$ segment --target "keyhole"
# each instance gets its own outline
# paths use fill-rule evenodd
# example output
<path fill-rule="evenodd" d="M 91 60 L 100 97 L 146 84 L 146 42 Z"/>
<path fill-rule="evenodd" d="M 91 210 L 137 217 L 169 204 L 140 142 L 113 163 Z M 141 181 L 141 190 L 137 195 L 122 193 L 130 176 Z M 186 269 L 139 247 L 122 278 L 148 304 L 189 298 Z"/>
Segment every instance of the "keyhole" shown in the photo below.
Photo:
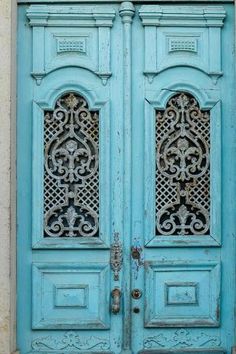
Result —
<path fill-rule="evenodd" d="M 138 314 L 140 311 L 141 310 L 137 307 L 134 307 L 133 310 L 134 313 Z"/>

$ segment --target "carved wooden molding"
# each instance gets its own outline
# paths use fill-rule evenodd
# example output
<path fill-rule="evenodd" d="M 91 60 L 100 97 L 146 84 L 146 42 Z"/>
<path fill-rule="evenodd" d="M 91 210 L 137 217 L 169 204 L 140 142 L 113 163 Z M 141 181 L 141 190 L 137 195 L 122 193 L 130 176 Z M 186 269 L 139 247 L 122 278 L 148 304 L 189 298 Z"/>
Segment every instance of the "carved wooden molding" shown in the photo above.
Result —
<path fill-rule="evenodd" d="M 36 351 L 37 353 L 45 350 L 46 349 L 47 351 L 56 350 L 61 352 L 63 350 L 74 350 L 78 351 L 91 350 L 90 351 L 102 350 L 107 353 L 107 351 L 110 347 L 109 339 L 92 336 L 88 338 L 83 338 L 76 333 L 71 331 L 72 332 L 67 332 L 63 335 L 38 337 L 32 341 L 32 349 Z"/>
<path fill-rule="evenodd" d="M 203 6 L 199 7 L 185 6 L 170 6 L 148 5 L 143 5 L 140 9 L 139 13 L 142 23 L 145 28 L 145 61 L 144 74 L 147 76 L 150 83 L 156 75 L 166 69 L 180 66 L 193 67 L 205 73 L 211 77 L 215 84 L 218 78 L 223 74 L 221 67 L 221 30 L 226 13 L 222 6 Z M 164 49 L 161 52 L 160 47 Z"/>
<path fill-rule="evenodd" d="M 175 7 L 154 5 L 152 6 L 145 5 L 141 7 L 139 12 L 142 20 L 143 25 L 166 26 L 170 26 L 193 27 L 222 27 L 225 16 L 225 11 L 223 7 L 219 6 L 194 7 L 188 6 Z"/>
<path fill-rule="evenodd" d="M 58 5 L 31 5 L 27 11 L 27 16 L 29 20 L 29 24 L 33 27 L 33 63 L 32 76 L 35 78 L 37 85 L 40 85 L 43 78 L 49 73 L 59 68 L 70 66 L 75 66 L 84 68 L 94 73 L 101 79 L 104 86 L 111 75 L 110 60 L 110 29 L 112 26 L 115 15 L 115 11 L 111 7 L 103 6 L 97 7 L 72 5 L 74 6 Z M 98 48 L 95 44 L 99 42 Z"/>
<path fill-rule="evenodd" d="M 83 25 L 85 27 L 112 27 L 112 23 L 115 16 L 114 10 L 110 7 L 105 6 L 97 7 L 80 6 L 54 5 L 31 5 L 27 11 L 27 17 L 29 18 L 31 26 L 56 26 L 60 25 L 67 26 L 79 26 Z"/>

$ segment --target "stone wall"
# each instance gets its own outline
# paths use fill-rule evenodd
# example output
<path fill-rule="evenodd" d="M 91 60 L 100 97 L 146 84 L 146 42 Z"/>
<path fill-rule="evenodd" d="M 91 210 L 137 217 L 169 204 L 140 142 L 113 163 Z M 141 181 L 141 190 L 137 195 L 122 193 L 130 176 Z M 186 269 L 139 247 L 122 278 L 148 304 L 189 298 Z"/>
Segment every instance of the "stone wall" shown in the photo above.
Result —
<path fill-rule="evenodd" d="M 15 54 L 16 14 L 16 4 L 10 0 L 0 0 L 0 62 L 1 66 L 0 75 L 0 152 L 1 156 L 0 177 L 0 354 L 9 354 L 15 350 L 15 259 L 15 234 L 14 229 L 15 221 L 14 174 L 15 176 L 14 157 L 14 148 L 10 148 L 12 139 L 12 147 L 15 147 L 15 131 L 14 127 L 15 115 Z"/>

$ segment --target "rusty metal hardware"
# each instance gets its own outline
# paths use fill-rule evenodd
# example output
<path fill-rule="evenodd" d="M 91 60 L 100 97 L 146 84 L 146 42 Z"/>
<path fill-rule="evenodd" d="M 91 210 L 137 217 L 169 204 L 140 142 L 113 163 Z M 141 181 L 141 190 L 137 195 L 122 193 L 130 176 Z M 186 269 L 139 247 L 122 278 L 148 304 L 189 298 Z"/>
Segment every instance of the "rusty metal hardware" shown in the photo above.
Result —
<path fill-rule="evenodd" d="M 114 281 L 118 281 L 119 279 L 119 273 L 121 269 L 123 260 L 123 254 L 122 245 L 119 239 L 119 233 L 115 233 L 114 236 L 114 243 L 112 243 L 111 248 L 111 254 L 110 261 L 111 267 L 114 273 Z"/>
<path fill-rule="evenodd" d="M 121 290 L 118 288 L 114 288 L 116 289 L 113 289 L 111 293 L 112 299 L 112 301 L 111 310 L 113 314 L 118 314 L 120 311 L 120 304 L 121 294 Z"/>
<path fill-rule="evenodd" d="M 133 310 L 134 314 L 135 312 L 136 314 L 140 312 L 140 309 L 138 307 L 134 307 Z"/>
<path fill-rule="evenodd" d="M 134 247 L 132 247 L 131 254 L 133 259 L 138 259 L 139 261 L 140 257 L 140 252 L 138 248 Z"/>
<path fill-rule="evenodd" d="M 138 299 L 141 298 L 142 294 L 142 291 L 138 289 L 133 289 L 131 293 L 131 294 L 134 299 Z"/>

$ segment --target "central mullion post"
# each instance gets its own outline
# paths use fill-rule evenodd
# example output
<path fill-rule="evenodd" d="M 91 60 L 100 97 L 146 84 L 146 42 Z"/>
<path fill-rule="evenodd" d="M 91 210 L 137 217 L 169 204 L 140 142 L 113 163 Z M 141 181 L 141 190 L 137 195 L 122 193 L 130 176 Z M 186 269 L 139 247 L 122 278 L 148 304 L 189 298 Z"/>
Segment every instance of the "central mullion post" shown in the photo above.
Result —
<path fill-rule="evenodd" d="M 131 149 L 131 131 L 132 107 L 131 109 L 132 101 L 132 74 L 131 70 L 132 54 L 132 23 L 135 10 L 133 4 L 130 2 L 122 2 L 119 13 L 122 19 L 123 27 L 123 119 L 124 153 L 123 165 L 124 177 L 123 181 L 124 183 L 123 191 L 124 195 L 123 214 L 123 231 L 124 253 L 124 257 L 125 271 L 123 279 L 124 308 L 123 345 L 123 349 L 122 353 L 131 353 L 131 300 L 130 296 L 131 290 L 131 281 L 130 276 L 131 272 L 130 259 L 131 237 L 131 169 L 132 163 L 131 158 L 132 154 Z"/>

